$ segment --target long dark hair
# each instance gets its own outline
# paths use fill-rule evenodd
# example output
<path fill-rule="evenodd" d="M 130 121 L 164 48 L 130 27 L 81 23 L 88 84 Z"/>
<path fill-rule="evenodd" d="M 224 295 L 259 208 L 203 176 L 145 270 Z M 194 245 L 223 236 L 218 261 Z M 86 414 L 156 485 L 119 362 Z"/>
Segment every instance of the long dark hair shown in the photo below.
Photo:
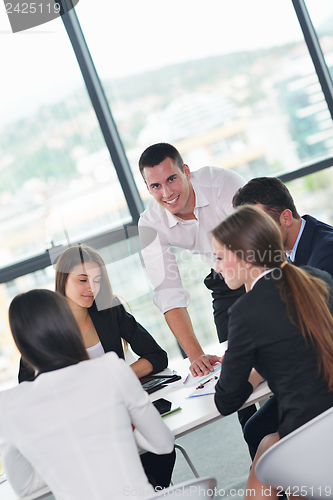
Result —
<path fill-rule="evenodd" d="M 36 289 L 16 296 L 11 303 L 9 309 L 9 322 L 13 338 L 24 359 L 34 368 L 39 370 L 58 365 L 72 365 L 88 358 L 79 328 L 67 302 L 65 298 L 54 292 L 48 290 Z"/>
<path fill-rule="evenodd" d="M 101 311 L 112 307 L 113 297 L 112 289 L 105 265 L 104 259 L 91 247 L 84 245 L 75 245 L 65 250 L 58 259 L 56 267 L 55 284 L 55 290 L 62 295 L 65 295 L 66 284 L 70 273 L 74 267 L 80 264 L 84 265 L 85 263 L 92 262 L 97 264 L 100 268 L 101 273 L 100 290 L 95 300 L 96 305 L 98 310 Z"/>
<path fill-rule="evenodd" d="M 65 288 L 70 273 L 76 265 L 80 264 L 84 265 L 85 263 L 92 262 L 96 264 L 100 267 L 101 276 L 100 285 L 100 290 L 94 301 L 99 312 L 110 310 L 115 303 L 113 292 L 104 261 L 98 252 L 92 248 L 86 245 L 75 245 L 65 250 L 59 257 L 56 265 L 55 286 L 55 291 L 66 297 Z M 128 347 L 128 342 L 122 338 L 122 340 L 124 351 L 127 351 Z"/>
<path fill-rule="evenodd" d="M 281 297 L 285 303 L 290 320 L 300 331 L 306 340 L 310 339 L 317 351 L 319 367 L 323 370 L 324 378 L 328 385 L 330 391 L 333 391 L 333 319 L 328 306 L 329 297 L 328 286 L 324 281 L 287 262 L 285 258 L 282 237 L 277 224 L 262 210 L 252 205 L 245 205 L 238 208 L 212 231 L 213 236 L 222 244 L 232 251 L 240 258 L 252 264 L 267 268 L 279 268 L 279 285 Z"/>

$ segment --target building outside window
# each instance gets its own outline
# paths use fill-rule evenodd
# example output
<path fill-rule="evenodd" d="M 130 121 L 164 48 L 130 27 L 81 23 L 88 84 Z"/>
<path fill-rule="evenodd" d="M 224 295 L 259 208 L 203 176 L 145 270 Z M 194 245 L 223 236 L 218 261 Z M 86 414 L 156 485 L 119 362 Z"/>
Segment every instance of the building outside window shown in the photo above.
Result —
<path fill-rule="evenodd" d="M 247 180 L 255 176 L 284 174 L 333 155 L 333 124 L 320 84 L 291 1 L 237 0 L 233 2 L 187 0 L 167 2 L 161 19 L 161 3 L 155 0 L 111 2 L 95 0 L 93 10 L 89 3 L 81 0 L 76 7 L 76 13 L 101 81 L 136 183 L 145 205 L 149 203 L 149 195 L 137 167 L 138 158 L 146 147 L 155 142 L 171 142 L 178 148 L 193 171 L 206 165 L 234 169 Z M 6 53 L 2 62 L 5 72 L 2 83 L 3 92 L 7 97 L 0 105 L 0 270 L 58 245 L 68 245 L 131 223 L 132 218 L 68 37 L 61 20 L 57 19 L 34 30 L 6 36 Z M 179 356 L 179 349 L 160 312 L 152 303 L 152 289 L 142 266 L 137 236 L 98 249 L 106 262 L 114 290 L 128 305 L 135 316 L 168 352 L 170 358 Z M 10 301 L 17 293 L 37 287 L 53 288 L 54 268 L 50 266 L 33 273 L 23 275 L 0 286 L 0 383 L 13 383 L 17 370 L 17 352 L 13 346 L 8 328 L 7 311 Z M 184 285 L 191 293 L 189 312 L 201 345 L 209 344 L 216 338 L 209 292 L 201 282 L 209 271 L 203 262 L 188 252 L 176 250 Z M 332 176 L 329 169 L 291 182 L 289 186 L 301 213 L 310 213 L 329 223 L 333 223 L 330 194 Z M 331 0 L 307 0 L 306 4 L 317 32 L 329 71 L 333 74 L 333 8 Z M 3 17 L 1 28 L 9 30 L 8 20 Z"/>

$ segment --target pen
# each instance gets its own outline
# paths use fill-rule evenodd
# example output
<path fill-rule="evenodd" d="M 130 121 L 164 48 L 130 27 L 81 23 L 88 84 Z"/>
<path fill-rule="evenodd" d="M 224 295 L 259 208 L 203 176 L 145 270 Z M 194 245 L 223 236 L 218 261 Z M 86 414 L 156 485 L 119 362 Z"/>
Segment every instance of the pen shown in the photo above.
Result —
<path fill-rule="evenodd" d="M 195 388 L 197 389 L 199 389 L 204 388 L 202 387 L 210 381 L 214 379 L 218 379 L 218 377 L 216 376 L 214 377 L 212 377 L 199 385 L 199 386 Z"/>
<path fill-rule="evenodd" d="M 189 372 L 186 377 L 183 381 L 183 383 L 184 385 L 187 381 L 189 377 Z"/>
<path fill-rule="evenodd" d="M 161 415 L 163 417 L 167 416 L 178 411 L 182 410 L 182 408 L 180 407 L 175 408 L 177 409 L 172 410 Z"/>

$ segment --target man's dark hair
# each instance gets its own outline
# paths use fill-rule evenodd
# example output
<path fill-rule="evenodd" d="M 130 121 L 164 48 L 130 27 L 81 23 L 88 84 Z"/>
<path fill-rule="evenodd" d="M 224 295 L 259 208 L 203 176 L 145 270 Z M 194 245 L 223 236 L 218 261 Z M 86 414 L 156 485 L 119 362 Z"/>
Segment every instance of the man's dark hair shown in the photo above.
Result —
<path fill-rule="evenodd" d="M 142 154 L 139 160 L 139 166 L 140 172 L 144 179 L 143 170 L 146 167 L 153 167 L 159 164 L 167 158 L 169 158 L 175 162 L 180 170 L 184 173 L 184 162 L 180 154 L 176 148 L 170 144 L 166 143 L 158 143 L 148 147 Z"/>
<path fill-rule="evenodd" d="M 272 177 L 259 177 L 251 180 L 244 186 L 237 191 L 233 198 L 233 206 L 236 207 L 247 204 L 254 204 L 258 203 L 265 206 L 265 210 L 278 224 L 279 222 L 281 213 L 286 209 L 289 209 L 292 213 L 293 218 L 298 219 L 300 218 L 295 206 L 293 199 L 288 189 L 280 179 Z"/>

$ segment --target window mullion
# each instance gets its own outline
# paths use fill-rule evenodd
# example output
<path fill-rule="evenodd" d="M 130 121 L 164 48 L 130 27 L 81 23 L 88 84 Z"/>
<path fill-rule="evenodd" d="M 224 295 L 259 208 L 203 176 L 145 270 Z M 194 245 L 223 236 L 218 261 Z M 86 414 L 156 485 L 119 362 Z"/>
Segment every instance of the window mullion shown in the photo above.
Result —
<path fill-rule="evenodd" d="M 323 92 L 331 115 L 333 121 L 333 84 L 320 44 L 318 38 L 307 9 L 304 0 L 292 0 L 295 11 L 299 22 L 311 57 Z"/>

